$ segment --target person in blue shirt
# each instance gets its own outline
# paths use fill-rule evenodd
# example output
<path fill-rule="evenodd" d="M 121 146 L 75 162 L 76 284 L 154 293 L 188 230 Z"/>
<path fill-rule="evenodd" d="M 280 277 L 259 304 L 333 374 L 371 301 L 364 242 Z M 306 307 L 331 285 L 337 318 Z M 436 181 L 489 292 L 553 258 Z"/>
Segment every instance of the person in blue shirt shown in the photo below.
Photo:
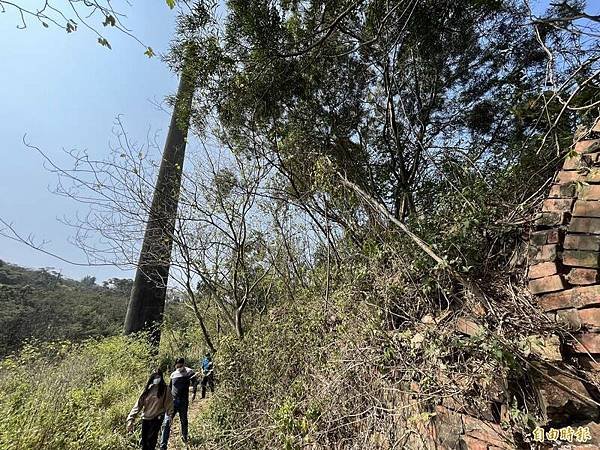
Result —
<path fill-rule="evenodd" d="M 206 389 L 208 385 L 212 393 L 214 393 L 214 367 L 211 355 L 208 351 L 202 360 L 201 365 L 202 373 L 203 377 L 201 383 L 201 396 L 203 400 L 206 396 Z"/>
<path fill-rule="evenodd" d="M 189 392 L 190 384 L 192 387 L 192 400 L 195 399 L 197 387 L 197 375 L 195 371 L 185 366 L 185 361 L 183 357 L 176 360 L 175 370 L 170 376 L 170 383 L 169 388 L 171 391 L 173 399 L 173 415 L 165 415 L 161 440 L 161 450 L 166 450 L 170 433 L 170 429 L 172 421 L 175 415 L 179 413 L 181 425 L 181 436 L 184 443 L 188 442 L 188 418 Z"/>

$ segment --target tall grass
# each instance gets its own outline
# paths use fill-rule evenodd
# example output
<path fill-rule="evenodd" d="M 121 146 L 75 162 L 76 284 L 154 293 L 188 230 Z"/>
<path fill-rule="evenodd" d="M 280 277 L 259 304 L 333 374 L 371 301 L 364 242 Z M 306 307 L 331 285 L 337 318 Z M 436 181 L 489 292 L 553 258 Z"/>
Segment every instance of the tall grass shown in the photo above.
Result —
<path fill-rule="evenodd" d="M 26 345 L 18 355 L 7 358 L 0 363 L 0 448 L 4 450 L 104 450 L 135 449 L 140 435 L 128 435 L 125 431 L 125 418 L 134 403 L 153 364 L 150 350 L 145 340 L 118 336 L 76 344 L 67 342 L 32 344 Z"/>

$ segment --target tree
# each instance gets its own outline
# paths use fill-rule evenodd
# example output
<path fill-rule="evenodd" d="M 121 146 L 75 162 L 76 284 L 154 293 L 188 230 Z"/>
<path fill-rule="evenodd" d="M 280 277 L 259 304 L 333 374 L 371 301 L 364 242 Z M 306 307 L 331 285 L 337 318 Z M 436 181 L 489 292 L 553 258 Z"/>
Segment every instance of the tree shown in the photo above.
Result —
<path fill-rule="evenodd" d="M 218 166 L 207 153 L 207 162 L 202 173 L 194 173 L 194 178 L 207 181 L 194 183 L 194 195 L 193 202 L 187 202 L 182 212 L 183 219 L 178 230 L 178 248 L 180 263 L 187 282 L 185 287 L 195 313 L 204 328 L 198 304 L 200 299 L 217 304 L 221 315 L 240 339 L 244 336 L 245 328 L 243 321 L 244 313 L 251 303 L 260 304 L 266 301 L 265 295 L 261 295 L 262 282 L 266 280 L 281 249 L 278 245 L 267 245 L 268 231 L 260 203 L 261 197 L 269 192 L 263 184 L 268 177 L 268 169 L 258 161 L 245 159 L 232 155 L 232 161 L 226 162 L 225 158 L 221 156 Z M 196 286 L 190 284 L 197 280 Z"/>
<path fill-rule="evenodd" d="M 126 295 L 130 295 L 132 288 L 133 284 L 133 280 L 129 279 L 112 278 L 103 282 L 103 287 L 119 292 Z"/>
<path fill-rule="evenodd" d="M 84 277 L 83 277 L 81 281 L 81 284 L 84 286 L 88 287 L 92 287 L 96 285 L 96 277 L 88 275 Z"/>
<path fill-rule="evenodd" d="M 219 44 L 210 81 L 199 93 L 199 111 L 222 127 L 219 138 L 237 153 L 265 159 L 276 169 L 288 200 L 304 207 L 325 236 L 324 216 L 358 243 L 369 238 L 370 230 L 364 223 L 377 224 L 376 213 L 343 188 L 338 180 L 327 179 L 322 168 L 332 163 L 336 170 L 404 222 L 412 221 L 438 241 L 440 228 L 449 228 L 456 237 L 445 240 L 443 253 L 459 265 L 483 267 L 480 244 L 487 240 L 476 228 L 472 247 L 458 252 L 453 244 L 476 225 L 491 220 L 510 203 L 512 219 L 518 206 L 527 201 L 553 172 L 559 154 L 566 154 L 574 129 L 587 119 L 577 111 L 581 106 L 578 100 L 571 110 L 561 104 L 568 100 L 544 91 L 547 65 L 546 54 L 530 21 L 530 12 L 523 2 L 466 0 L 456 1 L 382 2 L 375 0 L 329 2 L 231 1 L 222 32 L 213 37 Z M 594 71 L 582 78 L 570 76 L 565 64 L 553 68 L 573 84 L 568 92 L 580 92 L 577 98 L 590 108 L 595 107 Z M 498 205 L 489 201 L 489 193 L 504 189 L 509 199 Z M 517 190 L 509 186 L 526 175 L 530 181 Z M 563 55 L 579 55 L 576 42 Z M 452 192 L 460 201 L 449 201 L 447 192 Z M 580 91 L 577 79 L 591 88 Z M 553 141 L 544 137 L 554 128 Z M 541 158 L 545 170 L 535 170 Z M 502 179 L 497 173 L 511 173 Z M 453 219 L 469 225 L 454 224 Z"/>
<path fill-rule="evenodd" d="M 490 146 L 506 146 L 506 113 L 507 107 L 498 100 L 530 89 L 531 85 L 521 85 L 518 75 L 523 69 L 534 70 L 536 53 L 519 55 L 505 51 L 511 42 L 521 41 L 524 48 L 535 48 L 533 37 L 520 31 L 526 11 L 506 2 L 455 1 L 402 3 L 360 2 L 277 2 L 269 3 L 232 1 L 222 44 L 221 66 L 205 95 L 226 130 L 225 139 L 240 152 L 251 151 L 270 158 L 285 175 L 294 195 L 323 214 L 323 203 L 313 199 L 318 190 L 317 164 L 321 156 L 327 156 L 352 180 L 391 208 L 395 217 L 403 219 L 416 213 L 419 193 L 430 176 L 439 177 L 440 167 L 449 156 L 460 165 L 491 156 Z M 331 202 L 329 213 L 334 220 L 348 227 L 350 218 L 341 213 L 335 202 Z M 499 97 L 500 88 L 508 94 Z"/>

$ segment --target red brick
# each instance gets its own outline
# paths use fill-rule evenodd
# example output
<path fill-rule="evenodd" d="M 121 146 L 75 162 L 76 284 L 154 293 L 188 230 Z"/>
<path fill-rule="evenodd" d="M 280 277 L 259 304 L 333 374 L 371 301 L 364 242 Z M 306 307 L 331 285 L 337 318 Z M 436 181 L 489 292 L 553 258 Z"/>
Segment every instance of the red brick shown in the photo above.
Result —
<path fill-rule="evenodd" d="M 564 199 L 547 199 L 543 201 L 542 207 L 542 211 L 559 212 L 569 212 L 573 205 L 573 199 L 568 198 Z"/>
<path fill-rule="evenodd" d="M 488 450 L 489 446 L 489 443 L 469 436 L 460 436 L 461 443 L 460 448 L 466 450 Z"/>
<path fill-rule="evenodd" d="M 466 335 L 471 336 L 482 334 L 484 330 L 482 326 L 471 320 L 467 319 L 463 317 L 459 317 L 455 324 L 455 329 L 459 332 Z"/>
<path fill-rule="evenodd" d="M 528 345 L 529 353 L 545 361 L 562 361 L 562 356 L 560 350 L 561 345 L 560 338 L 556 335 L 542 336 L 538 335 L 534 335 L 527 339 L 526 341 Z"/>
<path fill-rule="evenodd" d="M 529 289 L 531 293 L 536 294 L 559 291 L 565 288 L 564 282 L 560 275 L 552 275 L 544 278 L 534 279 L 529 281 Z"/>
<path fill-rule="evenodd" d="M 590 218 L 574 217 L 571 221 L 568 228 L 568 232 L 575 232 L 596 234 L 600 234 L 600 218 Z"/>
<path fill-rule="evenodd" d="M 434 429 L 436 433 L 436 441 L 441 444 L 441 448 L 457 448 L 460 435 L 463 433 L 463 427 L 461 415 L 438 404 L 435 408 L 436 415 L 434 419 Z M 437 448 L 435 445 L 427 448 Z"/>
<path fill-rule="evenodd" d="M 547 234 L 549 230 L 543 230 L 545 231 L 532 232 L 529 236 L 529 243 L 534 246 L 546 245 L 547 241 Z"/>
<path fill-rule="evenodd" d="M 577 310 L 573 308 L 570 309 L 560 310 L 556 313 L 556 318 L 557 323 L 567 326 L 569 329 L 577 331 L 581 329 L 581 320 Z"/>
<path fill-rule="evenodd" d="M 573 198 L 576 194 L 576 185 L 573 183 L 567 183 L 565 184 L 553 184 L 550 190 L 549 195 L 550 198 Z"/>
<path fill-rule="evenodd" d="M 598 185 L 585 185 L 581 187 L 581 191 L 579 194 L 579 198 L 587 200 L 600 200 L 600 186 Z"/>
<path fill-rule="evenodd" d="M 548 294 L 541 296 L 538 301 L 540 306 L 545 312 L 559 310 L 559 309 L 578 308 L 594 305 L 600 305 L 600 285 L 578 287 L 560 292 Z"/>
<path fill-rule="evenodd" d="M 563 255 L 563 264 L 569 266 L 595 268 L 599 267 L 599 254 L 598 252 L 583 250 L 564 250 Z"/>
<path fill-rule="evenodd" d="M 530 279 L 534 279 L 546 277 L 556 274 L 558 272 L 556 262 L 545 262 L 530 266 L 528 270 L 528 276 Z"/>
<path fill-rule="evenodd" d="M 442 404 L 441 406 L 446 409 L 456 412 L 465 412 L 468 406 L 465 402 L 461 401 L 458 400 L 453 397 L 444 397 L 442 400 Z"/>
<path fill-rule="evenodd" d="M 575 144 L 575 152 L 581 154 L 594 152 L 600 148 L 600 142 L 596 140 L 581 140 Z"/>
<path fill-rule="evenodd" d="M 561 409 L 569 402 L 576 402 L 581 401 L 567 392 L 561 387 L 553 383 L 543 381 L 540 383 L 541 393 L 545 405 L 553 409 Z M 570 388 L 573 391 L 584 397 L 590 397 L 583 383 L 577 377 L 570 375 L 556 372 L 558 371 L 552 369 L 543 371 L 555 381 Z"/>
<path fill-rule="evenodd" d="M 579 171 L 580 170 L 584 170 L 592 167 L 595 166 L 596 161 L 598 156 L 600 156 L 600 154 L 585 154 L 581 156 L 581 162 Z"/>
<path fill-rule="evenodd" d="M 556 260 L 557 256 L 557 245 L 553 244 L 543 245 L 538 247 L 530 246 L 529 249 L 529 257 L 532 262 L 543 262 L 552 261 Z"/>
<path fill-rule="evenodd" d="M 547 243 L 550 244 L 558 244 L 560 241 L 560 231 L 557 229 L 552 229 L 547 232 Z"/>
<path fill-rule="evenodd" d="M 476 302 L 476 303 L 471 304 L 470 309 L 471 313 L 476 317 L 482 317 L 486 315 L 486 309 L 482 306 L 480 302 Z"/>
<path fill-rule="evenodd" d="M 580 353 L 591 353 L 593 354 L 600 353 L 600 334 L 594 333 L 585 333 L 585 334 L 577 336 L 575 341 L 572 344 L 574 351 Z"/>
<path fill-rule="evenodd" d="M 562 184 L 576 181 L 583 180 L 583 176 L 582 176 L 576 171 L 564 171 L 564 170 L 559 172 L 557 178 L 556 177 L 556 182 Z"/>
<path fill-rule="evenodd" d="M 578 377 L 562 373 L 555 369 L 547 369 L 545 368 L 541 371 L 555 382 L 549 382 L 545 380 L 539 382 L 540 405 L 544 416 L 547 416 L 549 420 L 557 421 L 571 414 L 586 417 L 591 413 L 591 417 L 596 417 L 598 412 L 596 407 L 580 399 L 583 398 L 589 398 L 589 394 L 585 386 Z M 564 385 L 567 389 L 563 388 Z"/>
<path fill-rule="evenodd" d="M 553 212 L 540 212 L 536 218 L 535 222 L 537 226 L 546 227 L 551 227 L 561 225 L 565 222 L 565 214 L 561 213 Z"/>
<path fill-rule="evenodd" d="M 577 268 L 573 268 L 566 277 L 569 283 L 575 285 L 584 285 L 595 284 L 597 280 L 598 271 L 593 269 Z"/>
<path fill-rule="evenodd" d="M 567 234 L 564 241 L 563 246 L 566 249 L 588 250 L 593 251 L 600 251 L 600 236 L 588 235 L 581 235 Z"/>
<path fill-rule="evenodd" d="M 585 181 L 591 183 L 596 183 L 600 182 L 600 172 L 597 168 L 592 168 L 586 175 L 585 177 Z"/>
<path fill-rule="evenodd" d="M 581 164 L 581 155 L 578 153 L 572 156 L 568 156 L 565 158 L 565 162 L 563 164 L 563 170 L 577 170 L 579 167 L 580 162 Z"/>
<path fill-rule="evenodd" d="M 581 156 L 580 154 L 576 154 L 572 156 L 571 157 L 567 156 L 563 164 L 563 170 L 577 170 L 579 167 L 581 160 Z"/>
<path fill-rule="evenodd" d="M 468 415 L 462 415 L 465 435 L 463 439 L 468 437 L 477 440 L 485 442 L 488 446 L 491 445 L 504 449 L 513 449 L 515 448 L 509 433 L 505 431 L 497 424 L 481 420 Z"/>
<path fill-rule="evenodd" d="M 581 355 L 577 358 L 582 368 L 583 367 L 586 371 L 600 372 L 600 363 L 596 360 L 590 358 L 589 356 L 585 355 Z"/>
<path fill-rule="evenodd" d="M 600 327 L 600 308 L 584 308 L 586 309 L 577 310 L 582 324 L 590 326 Z"/>
<path fill-rule="evenodd" d="M 546 244 L 555 244 L 559 243 L 560 239 L 560 234 L 558 229 L 551 229 L 549 230 L 545 230 L 533 232 L 530 235 L 529 240 L 532 245 L 538 246 Z"/>
<path fill-rule="evenodd" d="M 578 200 L 575 204 L 573 211 L 573 216 L 592 217 L 600 217 L 600 201 L 590 201 Z"/>

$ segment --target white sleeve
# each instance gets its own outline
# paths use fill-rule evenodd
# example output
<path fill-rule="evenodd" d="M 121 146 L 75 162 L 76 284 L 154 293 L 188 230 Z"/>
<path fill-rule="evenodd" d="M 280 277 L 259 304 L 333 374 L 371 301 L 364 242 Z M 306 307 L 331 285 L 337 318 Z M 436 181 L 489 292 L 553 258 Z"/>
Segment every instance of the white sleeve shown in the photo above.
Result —
<path fill-rule="evenodd" d="M 140 403 L 141 398 L 140 398 L 131 410 L 127 418 L 127 422 L 132 422 L 139 413 L 142 407 L 141 401 Z"/>

